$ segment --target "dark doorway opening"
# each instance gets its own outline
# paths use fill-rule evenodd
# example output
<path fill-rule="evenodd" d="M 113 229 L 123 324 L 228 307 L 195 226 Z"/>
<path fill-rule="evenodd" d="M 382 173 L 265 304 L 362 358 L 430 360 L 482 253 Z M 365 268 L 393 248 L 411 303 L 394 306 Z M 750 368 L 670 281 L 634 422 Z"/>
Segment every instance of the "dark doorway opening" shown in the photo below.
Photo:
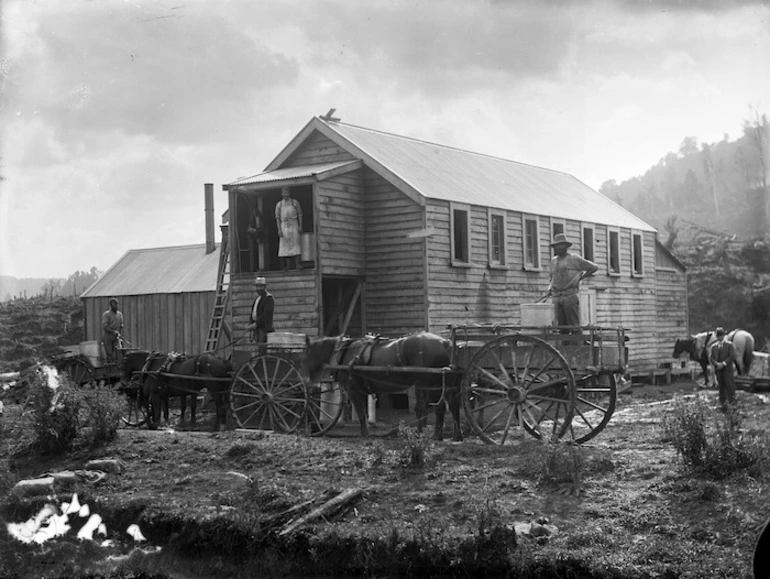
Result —
<path fill-rule="evenodd" d="M 365 323 L 362 305 L 363 287 L 363 279 L 359 278 L 329 276 L 322 279 L 323 334 L 328 336 L 341 335 L 347 335 L 353 337 L 363 336 L 365 332 Z"/>

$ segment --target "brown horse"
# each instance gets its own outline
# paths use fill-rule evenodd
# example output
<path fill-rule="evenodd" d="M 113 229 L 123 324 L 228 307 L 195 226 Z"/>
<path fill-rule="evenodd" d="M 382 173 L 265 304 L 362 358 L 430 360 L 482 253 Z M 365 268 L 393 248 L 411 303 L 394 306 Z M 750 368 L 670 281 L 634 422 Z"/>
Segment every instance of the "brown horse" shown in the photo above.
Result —
<path fill-rule="evenodd" d="M 124 360 L 124 375 L 130 370 L 134 372 L 139 360 L 144 356 L 144 361 L 139 371 L 140 393 L 140 400 L 147 409 L 148 421 L 151 428 L 158 426 L 162 407 L 165 420 L 168 422 L 168 398 L 179 396 L 182 422 L 186 411 L 186 398 L 190 395 L 190 423 L 196 424 L 197 394 L 205 388 L 214 400 L 216 408 L 216 427 L 222 430 L 226 424 L 226 412 L 232 367 L 230 362 L 208 353 L 202 354 L 193 357 L 137 351 L 127 354 Z"/>
<path fill-rule="evenodd" d="M 453 440 L 462 440 L 459 385 L 449 384 L 442 389 L 442 375 L 438 373 L 420 372 L 394 372 L 362 370 L 356 371 L 356 366 L 441 368 L 448 367 L 450 360 L 450 342 L 438 335 L 426 332 L 419 332 L 399 339 L 372 337 L 353 340 L 341 337 L 327 337 L 307 340 L 307 371 L 312 381 L 319 380 L 325 365 L 329 363 L 349 366 L 349 372 L 339 372 L 341 381 L 346 389 L 359 418 L 362 436 L 368 436 L 369 432 L 366 417 L 366 399 L 368 394 L 403 392 L 414 385 L 417 401 L 415 410 L 418 420 L 418 427 L 421 431 L 427 424 L 427 417 L 431 399 L 440 401 L 436 406 L 436 422 L 434 438 L 442 440 L 444 418 L 447 404 L 454 420 Z M 446 380 L 452 382 L 455 374 L 449 373 L 444 375 Z"/>

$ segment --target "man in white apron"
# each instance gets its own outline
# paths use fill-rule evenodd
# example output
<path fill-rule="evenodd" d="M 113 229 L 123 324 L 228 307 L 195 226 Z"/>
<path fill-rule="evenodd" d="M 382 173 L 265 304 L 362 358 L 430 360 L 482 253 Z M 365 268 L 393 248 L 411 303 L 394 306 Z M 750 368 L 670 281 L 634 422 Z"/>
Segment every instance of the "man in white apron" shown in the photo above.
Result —
<path fill-rule="evenodd" d="M 299 260 L 301 252 L 300 243 L 300 237 L 302 230 L 302 213 L 299 202 L 290 196 L 289 186 L 281 189 L 282 199 L 275 206 L 275 216 L 279 238 L 279 248 L 278 255 L 281 268 L 285 270 L 299 267 Z"/>

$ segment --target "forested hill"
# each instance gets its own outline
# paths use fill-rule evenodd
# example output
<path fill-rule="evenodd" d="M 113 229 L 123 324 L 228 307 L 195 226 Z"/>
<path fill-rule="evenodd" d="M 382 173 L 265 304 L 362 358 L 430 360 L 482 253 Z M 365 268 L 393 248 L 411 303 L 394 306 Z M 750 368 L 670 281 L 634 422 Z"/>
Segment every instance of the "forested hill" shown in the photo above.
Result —
<path fill-rule="evenodd" d="M 770 201 L 766 182 L 770 161 L 770 125 L 765 115 L 755 114 L 755 118 L 744 123 L 743 136 L 732 142 L 727 134 L 721 141 L 713 143 L 699 143 L 696 137 L 685 137 L 678 152 L 669 153 L 643 175 L 618 183 L 614 180 L 607 181 L 601 186 L 600 191 L 658 229 L 661 241 L 665 243 L 672 218 L 677 215 L 679 225 L 690 223 L 711 230 L 731 233 L 743 238 L 762 237 L 768 232 L 770 221 Z"/>

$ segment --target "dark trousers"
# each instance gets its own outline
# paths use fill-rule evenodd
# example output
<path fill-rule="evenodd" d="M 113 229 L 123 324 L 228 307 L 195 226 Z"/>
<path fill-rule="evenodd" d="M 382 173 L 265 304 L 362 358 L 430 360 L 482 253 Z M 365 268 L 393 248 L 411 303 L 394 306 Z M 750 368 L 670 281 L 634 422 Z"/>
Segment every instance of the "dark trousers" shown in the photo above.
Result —
<path fill-rule="evenodd" d="M 554 318 L 558 326 L 581 326 L 580 313 L 580 306 L 579 297 L 576 293 L 572 295 L 555 297 L 552 298 L 554 309 Z"/>
<path fill-rule="evenodd" d="M 102 342 L 104 349 L 107 364 L 108 363 L 113 364 L 116 362 L 115 358 L 115 354 L 118 343 L 118 339 L 114 336 L 109 335 L 103 335 Z"/>
<path fill-rule="evenodd" d="M 252 331 L 252 341 L 257 343 L 259 354 L 262 355 L 266 352 L 267 342 L 267 332 L 262 328 L 257 328 Z"/>
<path fill-rule="evenodd" d="M 732 368 L 727 369 L 715 370 L 715 371 L 719 392 L 719 402 L 722 409 L 726 408 L 728 404 L 733 406 L 735 403 L 735 393 L 736 391 L 734 375 Z"/>

